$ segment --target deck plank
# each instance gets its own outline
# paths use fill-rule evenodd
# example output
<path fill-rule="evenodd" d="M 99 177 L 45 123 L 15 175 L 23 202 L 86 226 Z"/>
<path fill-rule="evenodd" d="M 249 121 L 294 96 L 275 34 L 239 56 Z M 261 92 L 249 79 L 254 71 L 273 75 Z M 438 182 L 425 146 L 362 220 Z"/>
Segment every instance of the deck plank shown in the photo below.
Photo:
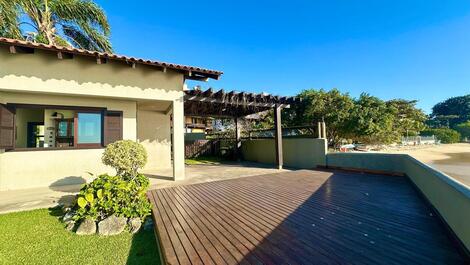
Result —
<path fill-rule="evenodd" d="M 165 261 L 169 264 L 338 264 L 350 263 L 373 264 L 465 264 L 469 261 L 461 253 L 438 218 L 405 177 L 333 171 L 300 170 L 288 172 L 197 184 L 149 191 L 148 196 L 151 202 L 159 241 Z"/>

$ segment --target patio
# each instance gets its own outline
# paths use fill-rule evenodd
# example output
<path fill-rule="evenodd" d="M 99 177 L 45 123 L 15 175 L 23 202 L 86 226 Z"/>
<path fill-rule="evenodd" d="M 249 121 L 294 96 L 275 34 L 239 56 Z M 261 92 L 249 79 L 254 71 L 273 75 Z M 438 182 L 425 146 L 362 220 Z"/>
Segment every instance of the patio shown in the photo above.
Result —
<path fill-rule="evenodd" d="M 289 171 L 287 170 L 280 170 L 263 164 L 250 162 L 232 162 L 228 163 L 209 165 L 186 165 L 185 169 L 186 173 L 186 179 L 177 181 L 173 181 L 173 170 L 171 169 L 144 171 L 144 174 L 149 177 L 151 184 L 151 188 L 157 188 L 168 187 L 178 185 L 185 185 L 204 182 L 244 177 L 271 173 Z M 85 180 L 76 178 L 82 184 L 70 185 L 57 185 L 48 187 L 17 190 L 5 191 L 0 192 L 0 213 L 4 213 L 18 211 L 52 207 L 60 203 L 69 203 L 75 198 L 75 194 L 79 191 Z"/>
<path fill-rule="evenodd" d="M 372 264 L 464 264 L 468 261 L 433 210 L 414 188 L 406 177 L 354 173 L 343 171 L 326 171 L 301 170 L 261 175 L 235 179 L 153 190 L 148 195 L 153 204 L 153 215 L 156 225 L 156 231 L 166 264 L 313 264 L 349 263 Z"/>

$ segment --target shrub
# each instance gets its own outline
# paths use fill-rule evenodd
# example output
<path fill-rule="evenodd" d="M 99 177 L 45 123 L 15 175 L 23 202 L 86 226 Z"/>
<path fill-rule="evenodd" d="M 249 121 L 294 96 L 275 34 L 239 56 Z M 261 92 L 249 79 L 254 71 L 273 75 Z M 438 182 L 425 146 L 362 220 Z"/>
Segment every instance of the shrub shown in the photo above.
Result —
<path fill-rule="evenodd" d="M 470 138 L 470 121 L 466 121 L 468 122 L 461 123 L 455 126 L 455 130 L 459 132 L 461 134 L 462 138 Z"/>
<path fill-rule="evenodd" d="M 102 162 L 106 165 L 113 167 L 116 171 L 118 176 L 120 176 L 126 179 L 131 179 L 137 176 L 139 169 L 144 167 L 147 161 L 147 154 L 145 148 L 139 143 L 129 140 L 122 140 L 111 144 L 107 146 L 102 157 Z"/>
<path fill-rule="evenodd" d="M 447 128 L 434 128 L 432 129 L 428 129 L 421 132 L 421 135 L 426 136 L 428 136 L 435 135 L 437 139 L 441 141 L 443 143 L 455 143 L 460 141 L 460 137 L 461 137 L 460 133 L 454 130 Z"/>
<path fill-rule="evenodd" d="M 76 221 L 88 218 L 97 221 L 104 219 L 113 214 L 129 218 L 139 217 L 143 220 L 146 216 L 150 214 L 151 207 L 146 197 L 146 192 L 150 182 L 146 176 L 139 174 L 131 180 L 125 180 L 119 176 L 112 176 L 104 174 L 99 176 L 92 182 L 83 186 L 77 197 L 77 201 L 73 209 L 75 212 L 74 218 Z"/>

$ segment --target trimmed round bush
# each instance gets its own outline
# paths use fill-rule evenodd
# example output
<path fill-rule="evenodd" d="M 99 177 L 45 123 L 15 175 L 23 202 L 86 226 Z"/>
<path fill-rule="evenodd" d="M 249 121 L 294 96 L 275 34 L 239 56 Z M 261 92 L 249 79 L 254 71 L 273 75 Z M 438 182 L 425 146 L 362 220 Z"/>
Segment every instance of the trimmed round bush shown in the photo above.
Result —
<path fill-rule="evenodd" d="M 133 178 L 138 175 L 138 170 L 144 167 L 147 162 L 147 153 L 145 149 L 141 144 L 131 140 L 120 140 L 107 146 L 102 157 L 102 162 L 106 165 L 113 167 L 116 171 L 117 175 L 129 179 Z"/>

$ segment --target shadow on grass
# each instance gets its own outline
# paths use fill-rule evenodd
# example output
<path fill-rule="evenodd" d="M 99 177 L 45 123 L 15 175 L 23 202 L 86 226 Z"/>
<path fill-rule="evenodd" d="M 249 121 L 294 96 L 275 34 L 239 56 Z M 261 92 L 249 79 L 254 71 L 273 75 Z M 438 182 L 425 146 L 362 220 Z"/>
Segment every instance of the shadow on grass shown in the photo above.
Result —
<path fill-rule="evenodd" d="M 132 239 L 132 243 L 126 264 L 132 265 L 135 264 L 153 264 L 157 265 L 162 264 L 161 259 L 159 253 L 159 247 L 156 240 L 154 231 L 153 229 L 145 230 L 143 227 L 138 233 L 134 235 Z"/>
<path fill-rule="evenodd" d="M 54 207 L 48 208 L 49 214 L 50 215 L 56 217 L 62 217 L 64 214 L 62 207 L 58 206 L 56 206 Z"/>

